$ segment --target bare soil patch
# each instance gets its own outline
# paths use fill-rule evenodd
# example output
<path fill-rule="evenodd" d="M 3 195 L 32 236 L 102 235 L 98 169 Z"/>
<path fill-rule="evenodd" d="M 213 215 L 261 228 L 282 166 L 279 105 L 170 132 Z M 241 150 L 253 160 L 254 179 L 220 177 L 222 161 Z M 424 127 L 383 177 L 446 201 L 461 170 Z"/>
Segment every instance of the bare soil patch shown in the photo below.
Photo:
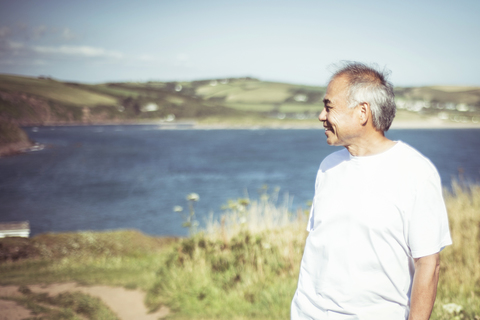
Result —
<path fill-rule="evenodd" d="M 99 286 L 79 286 L 75 283 L 61 283 L 63 284 L 39 285 L 30 285 L 29 287 L 33 292 L 42 293 L 47 293 L 50 295 L 56 295 L 68 291 L 78 291 L 99 298 L 122 320 L 155 320 L 165 318 L 169 313 L 168 307 L 163 307 L 155 313 L 149 313 L 144 304 L 145 293 L 139 290 L 128 290 L 121 287 Z M 18 286 L 0 286 L 0 308 L 3 312 L 0 316 L 0 320 L 7 319 L 20 320 L 30 316 L 30 311 L 19 305 L 12 301 L 1 300 L 1 297 L 6 297 L 19 296 L 22 294 L 18 290 Z"/>
<path fill-rule="evenodd" d="M 32 316 L 30 310 L 29 310 L 22 306 L 18 305 L 15 301 L 1 300 L 0 301 L 0 320 L 21 320 Z"/>

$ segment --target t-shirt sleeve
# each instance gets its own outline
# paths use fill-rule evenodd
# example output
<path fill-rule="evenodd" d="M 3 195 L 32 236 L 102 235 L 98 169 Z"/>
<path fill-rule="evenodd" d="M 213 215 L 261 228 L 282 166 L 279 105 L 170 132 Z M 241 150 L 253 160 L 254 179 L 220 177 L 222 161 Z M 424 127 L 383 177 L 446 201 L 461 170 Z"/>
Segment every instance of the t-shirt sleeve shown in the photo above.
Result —
<path fill-rule="evenodd" d="M 412 208 L 410 214 L 408 233 L 408 243 L 413 258 L 417 258 L 441 252 L 442 248 L 452 243 L 449 229 L 447 212 L 442 194 L 442 189 L 440 179 L 436 172 L 424 179 L 419 183 L 416 189 Z"/>

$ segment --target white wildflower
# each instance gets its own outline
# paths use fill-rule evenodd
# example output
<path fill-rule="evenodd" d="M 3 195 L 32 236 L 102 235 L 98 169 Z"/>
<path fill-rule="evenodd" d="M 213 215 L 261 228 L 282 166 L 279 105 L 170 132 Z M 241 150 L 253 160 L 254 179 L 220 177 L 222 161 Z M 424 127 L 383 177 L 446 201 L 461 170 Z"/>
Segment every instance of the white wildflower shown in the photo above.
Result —
<path fill-rule="evenodd" d="M 183 207 L 179 206 L 174 206 L 173 211 L 176 212 L 182 212 L 183 211 Z"/>
<path fill-rule="evenodd" d="M 195 201 L 193 202 L 199 201 L 199 195 L 196 193 L 191 193 L 187 195 L 186 199 L 189 201 Z"/>
<path fill-rule="evenodd" d="M 451 304 L 447 304 L 443 305 L 443 309 L 447 312 L 451 314 L 458 313 L 462 311 L 463 309 L 463 307 L 454 303 L 449 303 Z"/>

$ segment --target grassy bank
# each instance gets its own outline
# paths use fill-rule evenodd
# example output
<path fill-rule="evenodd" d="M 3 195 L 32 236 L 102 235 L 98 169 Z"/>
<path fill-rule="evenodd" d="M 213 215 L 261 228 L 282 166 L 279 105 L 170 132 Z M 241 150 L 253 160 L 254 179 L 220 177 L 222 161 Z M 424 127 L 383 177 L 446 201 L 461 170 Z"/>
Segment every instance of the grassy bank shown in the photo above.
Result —
<path fill-rule="evenodd" d="M 0 120 L 0 157 L 14 154 L 18 153 L 23 149 L 30 148 L 33 144 L 28 137 L 25 131 L 16 124 Z"/>
<path fill-rule="evenodd" d="M 39 235 L 31 239 L 1 239 L 0 284 L 13 284 L 22 285 L 71 281 L 76 281 L 83 284 L 104 284 L 143 289 L 147 293 L 146 304 L 152 311 L 166 304 L 172 311 L 170 319 L 288 319 L 290 302 L 296 287 L 299 267 L 306 235 L 305 227 L 306 215 L 301 209 L 295 215 L 288 211 L 288 200 L 277 199 L 277 194 L 263 194 L 259 200 L 239 199 L 228 203 L 225 207 L 225 214 L 220 221 L 209 223 L 207 230 L 182 239 L 166 239 L 150 237 L 134 231 L 121 231 L 101 233 L 86 232 L 80 233 Z M 453 244 L 441 253 L 441 273 L 436 305 L 431 319 L 438 320 L 457 319 L 480 320 L 480 185 L 466 187 L 454 184 L 451 192 L 445 191 L 445 197 L 449 213 Z"/>

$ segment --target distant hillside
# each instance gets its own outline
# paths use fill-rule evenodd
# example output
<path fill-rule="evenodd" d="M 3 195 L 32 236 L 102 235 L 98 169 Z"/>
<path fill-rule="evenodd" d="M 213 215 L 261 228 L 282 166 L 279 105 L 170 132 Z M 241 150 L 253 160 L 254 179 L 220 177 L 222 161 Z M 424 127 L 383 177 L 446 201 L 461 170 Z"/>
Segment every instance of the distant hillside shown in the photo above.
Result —
<path fill-rule="evenodd" d="M 229 119 L 230 123 L 236 119 L 254 118 L 266 121 L 289 119 L 314 121 L 323 107 L 322 99 L 327 88 L 261 81 L 253 78 L 238 78 L 214 79 L 186 82 L 107 83 L 94 85 L 78 83 L 63 82 L 48 78 L 36 78 L 7 75 L 0 75 L 0 120 L 25 125 L 77 123 L 135 122 L 149 120 L 163 120 L 167 121 L 187 119 L 193 120 L 212 119 L 219 122 Z M 448 87 L 434 86 L 428 87 L 396 88 L 396 93 L 399 118 L 406 120 L 434 117 L 447 121 L 466 122 L 480 121 L 480 87 Z"/>
<path fill-rule="evenodd" d="M 228 108 L 253 112 L 262 112 L 266 114 L 275 115 L 306 118 L 315 118 L 323 106 L 322 100 L 326 90 L 324 87 L 319 87 L 295 85 L 284 83 L 266 82 L 248 78 L 243 79 L 226 79 L 205 81 L 195 87 L 195 93 L 205 99 L 218 101 Z"/>
<path fill-rule="evenodd" d="M 49 78 L 33 78 L 8 75 L 0 75 L 0 118 L 23 125 L 57 124 L 66 123 L 97 123 L 131 121 L 142 121 L 152 119 L 202 119 L 212 117 L 216 119 L 253 118 L 291 118 L 300 119 L 315 118 L 322 106 L 322 99 L 326 88 L 259 81 L 251 78 L 237 78 L 183 82 L 110 83 L 92 85 L 77 83 L 62 82 Z"/>
<path fill-rule="evenodd" d="M 423 116 L 431 116 L 445 121 L 467 123 L 480 123 L 480 87 L 441 86 L 432 86 L 428 87 L 396 88 L 396 95 L 397 107 L 400 112 L 405 111 Z"/>
<path fill-rule="evenodd" d="M 480 87 L 469 87 L 439 86 L 421 87 L 399 88 L 396 89 L 396 96 L 409 100 L 420 100 L 427 101 L 431 103 L 452 103 L 459 104 L 463 103 L 478 107 L 480 107 Z"/>
<path fill-rule="evenodd" d="M 194 90 L 180 92 L 175 84 L 158 82 L 140 83 L 111 83 L 95 85 L 61 82 L 47 78 L 40 79 L 7 75 L 0 75 L 0 119 L 22 125 L 31 125 L 77 123 L 97 123 L 135 121 L 141 121 L 153 119 L 192 119 L 213 116 L 231 117 L 242 116 L 244 112 L 225 107 L 221 103 L 205 100 L 195 94 Z"/>

